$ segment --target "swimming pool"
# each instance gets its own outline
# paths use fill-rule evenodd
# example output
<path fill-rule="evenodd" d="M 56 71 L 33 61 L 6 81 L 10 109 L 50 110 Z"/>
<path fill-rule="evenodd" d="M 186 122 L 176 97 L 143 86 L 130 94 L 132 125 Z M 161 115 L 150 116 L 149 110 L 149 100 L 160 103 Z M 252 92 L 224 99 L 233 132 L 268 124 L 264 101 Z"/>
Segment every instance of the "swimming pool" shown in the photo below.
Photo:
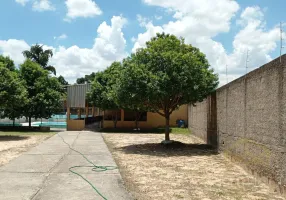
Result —
<path fill-rule="evenodd" d="M 39 122 L 35 122 L 31 124 L 33 125 L 31 126 L 44 126 L 52 128 L 66 128 L 67 126 L 66 122 L 41 122 L 43 123 Z"/>

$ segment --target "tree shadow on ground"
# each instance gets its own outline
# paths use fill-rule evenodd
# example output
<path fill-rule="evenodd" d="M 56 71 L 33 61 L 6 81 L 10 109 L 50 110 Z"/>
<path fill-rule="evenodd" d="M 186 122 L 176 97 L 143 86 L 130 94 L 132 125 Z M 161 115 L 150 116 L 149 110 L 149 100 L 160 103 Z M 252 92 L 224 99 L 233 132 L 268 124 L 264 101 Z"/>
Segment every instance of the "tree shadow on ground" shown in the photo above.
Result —
<path fill-rule="evenodd" d="M 127 134 L 165 134 L 165 128 L 142 128 L 139 130 L 137 130 L 133 128 L 101 128 L 103 129 L 98 129 L 94 130 L 97 132 L 108 133 L 116 134 L 114 133 Z M 170 133 L 179 133 L 188 134 L 190 133 L 188 129 L 186 128 L 181 128 L 171 127 L 170 129 Z"/>
<path fill-rule="evenodd" d="M 0 136 L 0 142 L 3 141 L 16 141 L 25 140 L 29 138 L 28 136 Z"/>
<path fill-rule="evenodd" d="M 168 156 L 206 156 L 219 154 L 216 148 L 210 145 L 204 144 L 187 144 L 179 142 L 174 142 L 171 144 L 167 144 L 153 143 L 139 144 L 129 145 L 124 147 L 116 148 L 116 150 L 118 150 L 122 151 L 127 154 L 137 154 L 153 156 L 163 156 L 161 157 Z"/>

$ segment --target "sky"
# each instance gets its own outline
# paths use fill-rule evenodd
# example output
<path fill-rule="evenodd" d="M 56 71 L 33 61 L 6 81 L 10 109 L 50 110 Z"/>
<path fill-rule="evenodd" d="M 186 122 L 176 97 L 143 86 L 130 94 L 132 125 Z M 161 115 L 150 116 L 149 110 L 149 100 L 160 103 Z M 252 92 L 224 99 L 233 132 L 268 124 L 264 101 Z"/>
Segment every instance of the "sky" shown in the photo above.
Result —
<path fill-rule="evenodd" d="M 219 76 L 221 86 L 268 62 L 280 55 L 280 22 L 282 22 L 284 31 L 282 35 L 286 40 L 286 14 L 285 10 L 286 4 L 285 0 L 275 0 L 275 3 L 268 0 L 165 0 L 38 0 L 1 0 L 0 7 L 0 17 L 1 21 L 0 34 L 0 54 L 11 57 L 17 66 L 24 62 L 23 51 L 28 49 L 36 43 L 44 45 L 44 49 L 52 49 L 54 54 L 49 63 L 56 67 L 57 75 L 62 75 L 69 83 L 74 83 L 76 79 L 92 72 L 102 71 L 115 61 L 120 61 L 138 48 L 144 47 L 146 42 L 159 33 L 163 32 L 186 38 L 185 42 L 199 48 L 206 56 L 211 66 Z M 282 45 L 286 47 L 285 39 Z M 248 67 L 246 71 L 246 62 Z"/>

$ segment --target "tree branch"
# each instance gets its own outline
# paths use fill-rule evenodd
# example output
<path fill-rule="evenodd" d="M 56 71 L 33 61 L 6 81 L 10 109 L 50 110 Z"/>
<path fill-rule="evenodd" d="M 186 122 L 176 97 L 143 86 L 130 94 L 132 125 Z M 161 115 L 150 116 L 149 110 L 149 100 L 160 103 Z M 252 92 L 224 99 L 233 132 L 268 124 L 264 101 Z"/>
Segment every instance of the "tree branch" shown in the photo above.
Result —
<path fill-rule="evenodd" d="M 179 102 L 181 98 L 180 96 L 178 97 L 177 98 L 173 105 L 172 106 L 170 111 L 169 112 L 170 116 L 175 109 L 176 109 L 177 105 Z"/>
<path fill-rule="evenodd" d="M 159 111 L 157 111 L 158 114 L 164 117 L 165 117 L 165 114 L 164 114 Z"/>

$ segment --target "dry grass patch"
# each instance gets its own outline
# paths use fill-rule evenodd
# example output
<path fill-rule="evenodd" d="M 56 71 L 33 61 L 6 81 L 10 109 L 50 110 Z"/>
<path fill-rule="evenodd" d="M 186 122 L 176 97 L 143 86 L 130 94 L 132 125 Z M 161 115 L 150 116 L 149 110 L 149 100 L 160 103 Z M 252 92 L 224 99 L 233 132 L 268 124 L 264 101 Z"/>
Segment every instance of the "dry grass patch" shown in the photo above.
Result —
<path fill-rule="evenodd" d="M 31 148 L 37 145 L 43 141 L 55 134 L 53 133 L 45 133 L 37 132 L 33 133 L 21 132 L 0 132 L 0 166 L 4 165 L 8 163 L 15 158 L 21 155 L 22 153 L 27 151 Z"/>
<path fill-rule="evenodd" d="M 215 200 L 219 199 L 226 200 L 238 200 L 242 199 L 253 200 L 280 200 L 284 199 L 279 195 L 271 192 L 268 187 L 249 175 L 242 169 L 231 162 L 221 155 L 216 153 L 210 146 L 204 145 L 196 138 L 190 135 L 185 135 L 177 134 L 171 135 L 171 139 L 175 140 L 179 142 L 167 147 L 160 144 L 165 135 L 157 134 L 125 134 L 119 133 L 115 134 L 109 133 L 104 135 L 105 140 L 111 151 L 119 167 L 127 188 L 131 193 L 135 199 L 142 200 L 152 199 L 165 200 L 181 199 L 200 200 Z"/>

